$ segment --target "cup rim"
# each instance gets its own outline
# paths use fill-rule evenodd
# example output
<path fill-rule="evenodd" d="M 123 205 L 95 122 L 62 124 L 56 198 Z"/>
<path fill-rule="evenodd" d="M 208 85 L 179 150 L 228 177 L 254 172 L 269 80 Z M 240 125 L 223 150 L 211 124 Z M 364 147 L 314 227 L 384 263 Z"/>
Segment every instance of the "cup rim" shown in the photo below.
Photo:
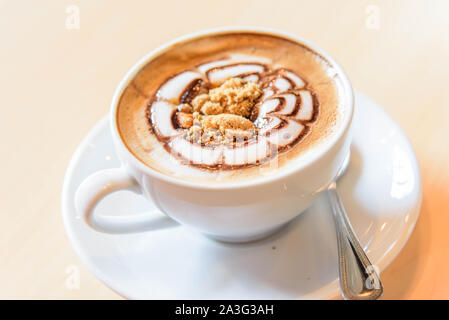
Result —
<path fill-rule="evenodd" d="M 290 33 L 269 28 L 261 27 L 237 26 L 233 27 L 224 27 L 208 29 L 191 33 L 174 39 L 152 50 L 135 63 L 122 79 L 114 92 L 110 108 L 110 120 L 111 130 L 115 145 L 122 151 L 126 153 L 132 164 L 147 175 L 165 182 L 181 186 L 198 189 L 212 189 L 216 190 L 237 189 L 258 186 L 280 180 L 300 171 L 306 168 L 315 162 L 323 156 L 346 134 L 350 127 L 354 112 L 354 97 L 352 85 L 342 67 L 324 50 L 309 41 Z M 341 124 L 331 136 L 325 145 L 307 158 L 292 166 L 272 175 L 266 177 L 233 182 L 219 183 L 199 182 L 186 180 L 169 176 L 149 167 L 134 155 L 125 144 L 118 130 L 117 115 L 118 103 L 122 94 L 130 82 L 145 65 L 154 57 L 164 52 L 174 45 L 203 37 L 221 34 L 238 33 L 240 32 L 271 35 L 287 39 L 304 45 L 327 60 L 338 73 L 342 81 L 344 96 L 346 102 L 345 107 L 344 117 Z"/>

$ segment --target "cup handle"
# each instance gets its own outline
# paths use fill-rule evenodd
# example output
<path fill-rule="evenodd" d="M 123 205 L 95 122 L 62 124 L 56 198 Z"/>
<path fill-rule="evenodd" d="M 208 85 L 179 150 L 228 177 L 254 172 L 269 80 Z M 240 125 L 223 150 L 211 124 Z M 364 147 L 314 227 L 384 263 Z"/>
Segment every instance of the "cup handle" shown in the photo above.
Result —
<path fill-rule="evenodd" d="M 141 189 L 136 180 L 126 172 L 127 171 L 123 168 L 106 169 L 92 174 L 85 179 L 78 188 L 75 195 L 75 206 L 78 213 L 91 228 L 101 232 L 117 234 L 120 233 L 129 233 L 147 231 L 154 228 L 152 225 L 155 218 L 161 216 L 160 211 L 156 210 L 146 213 L 140 213 L 120 216 L 104 215 L 95 214 L 95 208 L 100 201 L 107 195 L 118 190 L 128 190 L 136 193 L 141 194 Z"/>

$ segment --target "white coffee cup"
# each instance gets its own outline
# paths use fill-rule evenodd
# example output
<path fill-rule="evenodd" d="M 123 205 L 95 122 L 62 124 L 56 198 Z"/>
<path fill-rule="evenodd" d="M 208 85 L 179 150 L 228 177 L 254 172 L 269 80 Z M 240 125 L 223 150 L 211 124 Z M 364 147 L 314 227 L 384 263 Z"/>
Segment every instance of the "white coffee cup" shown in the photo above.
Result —
<path fill-rule="evenodd" d="M 350 143 L 350 127 L 353 115 L 354 104 L 352 87 L 343 70 L 327 53 L 301 38 L 286 33 L 263 28 L 242 28 L 228 27 L 194 33 L 177 39 L 150 52 L 131 68 L 117 87 L 111 103 L 110 118 L 111 131 L 117 154 L 122 164 L 120 168 L 102 170 L 91 175 L 82 182 L 75 195 L 75 204 L 78 212 L 90 227 L 96 230 L 109 233 L 119 233 L 140 232 L 154 229 L 152 223 L 155 213 L 151 212 L 118 216 L 95 215 L 94 208 L 105 195 L 118 190 L 131 190 L 151 200 L 161 212 L 182 224 L 192 227 L 205 234 L 220 240 L 234 242 L 242 242 L 254 240 L 267 236 L 290 221 L 306 209 L 333 180 L 349 151 Z M 299 161 L 268 177 L 225 184 L 187 181 L 157 172 L 140 161 L 127 149 L 118 132 L 116 115 L 119 98 L 133 77 L 154 57 L 169 49 L 173 44 L 192 40 L 199 37 L 224 33 L 238 33 L 241 32 L 261 33 L 286 38 L 306 46 L 325 58 L 339 75 L 341 82 L 340 105 L 344 107 L 343 117 L 336 131 L 321 145 L 316 147 Z"/>

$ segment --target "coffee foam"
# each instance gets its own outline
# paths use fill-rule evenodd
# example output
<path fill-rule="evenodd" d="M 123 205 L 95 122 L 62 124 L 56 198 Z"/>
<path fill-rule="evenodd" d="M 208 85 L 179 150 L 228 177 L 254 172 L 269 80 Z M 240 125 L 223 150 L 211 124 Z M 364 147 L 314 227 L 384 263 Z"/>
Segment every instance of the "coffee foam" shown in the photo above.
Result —
<path fill-rule="evenodd" d="M 200 39 L 188 43 L 176 45 L 167 52 L 157 57 L 139 72 L 124 92 L 120 100 L 118 112 L 118 125 L 121 136 L 132 153 L 149 166 L 161 172 L 184 179 L 222 181 L 232 178 L 246 179 L 265 174 L 270 174 L 293 161 L 300 161 L 301 155 L 311 151 L 316 144 L 324 143 L 337 125 L 340 111 L 338 107 L 338 75 L 328 76 L 330 67 L 326 61 L 305 47 L 277 37 L 248 34 L 234 34 Z M 259 129 L 259 137 L 238 147 L 218 146 L 209 149 L 186 140 L 172 121 L 176 106 L 194 84 L 203 81 L 215 85 L 231 77 L 240 77 L 249 81 L 263 83 L 263 92 L 252 119 Z M 146 110 L 149 104 L 150 127 L 146 119 Z M 242 169 L 250 164 L 256 167 Z"/>

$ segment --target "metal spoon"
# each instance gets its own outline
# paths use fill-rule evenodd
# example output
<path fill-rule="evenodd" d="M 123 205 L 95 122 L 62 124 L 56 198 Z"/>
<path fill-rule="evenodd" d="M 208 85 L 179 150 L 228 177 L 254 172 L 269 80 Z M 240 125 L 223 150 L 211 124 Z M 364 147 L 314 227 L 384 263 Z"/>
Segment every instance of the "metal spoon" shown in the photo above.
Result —
<path fill-rule="evenodd" d="M 336 229 L 338 247 L 339 269 L 340 286 L 343 298 L 349 300 L 373 300 L 379 298 L 383 292 L 383 288 L 379 277 L 374 267 L 369 260 L 352 228 L 341 200 L 336 189 L 337 185 L 336 182 L 345 172 L 349 164 L 350 154 L 348 154 L 336 178 L 330 185 L 328 189 L 329 198 L 332 206 Z"/>

